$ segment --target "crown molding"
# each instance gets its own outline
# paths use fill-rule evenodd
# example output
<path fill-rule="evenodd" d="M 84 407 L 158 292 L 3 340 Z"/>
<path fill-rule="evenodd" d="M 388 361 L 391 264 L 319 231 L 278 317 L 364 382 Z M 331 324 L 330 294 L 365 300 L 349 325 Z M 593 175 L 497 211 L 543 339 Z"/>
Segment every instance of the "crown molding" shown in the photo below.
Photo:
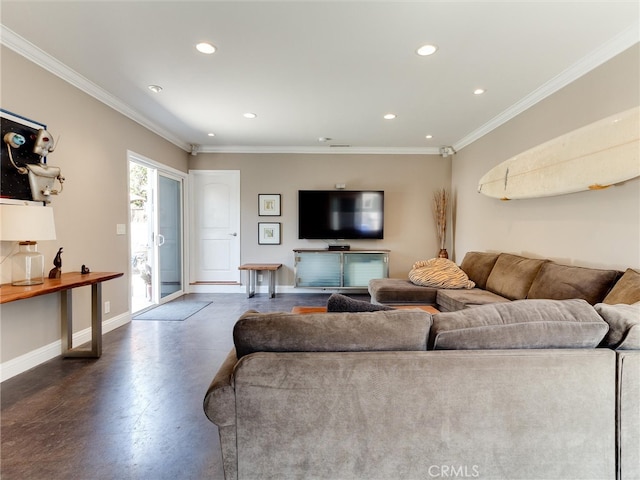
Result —
<path fill-rule="evenodd" d="M 570 67 L 538 88 L 522 99 L 480 127 L 451 145 L 458 151 L 476 141 L 552 94 L 634 45 L 640 41 L 640 24 L 637 20 L 633 25 Z M 0 23 L 0 43 L 10 49 L 127 117 L 187 152 L 191 152 L 191 144 L 185 142 L 130 107 L 119 99 L 62 63 Z M 208 146 L 204 145 L 199 147 L 198 153 L 282 153 L 313 154 L 416 154 L 439 155 L 439 148 L 431 147 L 336 147 L 254 146 Z"/>
<path fill-rule="evenodd" d="M 204 153 L 254 153 L 309 154 L 327 154 L 338 155 L 342 154 L 346 155 L 361 154 L 373 155 L 377 154 L 400 155 L 439 155 L 439 149 L 430 147 L 428 148 L 406 147 L 335 147 L 325 146 L 321 147 L 269 146 L 206 146 L 204 145 L 199 147 L 197 154 Z"/>
<path fill-rule="evenodd" d="M 181 140 L 174 135 L 142 115 L 116 97 L 68 67 L 33 44 L 0 23 L 0 43 L 10 49 L 89 95 L 139 124 L 187 152 L 190 150 L 190 145 Z"/>
<path fill-rule="evenodd" d="M 458 151 L 489 133 L 531 107 L 622 52 L 640 41 L 640 22 L 636 21 L 633 25 L 577 62 L 573 65 L 535 90 L 476 130 L 454 143 L 453 147 Z"/>

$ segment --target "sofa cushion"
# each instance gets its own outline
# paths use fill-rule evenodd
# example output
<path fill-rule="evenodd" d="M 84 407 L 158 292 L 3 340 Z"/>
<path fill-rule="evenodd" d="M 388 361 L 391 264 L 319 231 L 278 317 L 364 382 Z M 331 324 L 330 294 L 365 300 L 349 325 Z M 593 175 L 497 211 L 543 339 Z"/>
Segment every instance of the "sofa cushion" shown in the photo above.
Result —
<path fill-rule="evenodd" d="M 334 293 L 329 298 L 327 301 L 327 312 L 366 312 L 387 310 L 391 310 L 394 308 L 383 305 L 370 303 L 370 302 L 353 299 L 342 294 Z"/>
<path fill-rule="evenodd" d="M 371 303 L 390 304 L 419 304 L 436 305 L 436 300 L 437 288 L 419 286 L 412 283 L 407 279 L 386 278 L 380 279 L 373 279 L 369 281 L 368 289 L 371 296 Z"/>
<path fill-rule="evenodd" d="M 281 312 L 260 313 L 252 310 L 242 315 L 233 328 L 233 336 L 238 358 L 259 351 L 268 352 L 397 351 L 426 350 L 426 341 L 431 324 L 431 315 L 421 310 L 398 310 L 356 313 L 324 313 L 296 314 Z"/>
<path fill-rule="evenodd" d="M 567 299 L 578 298 L 583 299 L 592 305 L 602 302 L 620 274 L 617 270 L 604 270 L 562 265 L 547 261 L 540 269 L 528 292 L 527 298 L 534 299 Z"/>
<path fill-rule="evenodd" d="M 602 341 L 601 346 L 606 347 L 623 350 L 640 350 L 640 302 L 630 305 L 623 304 L 611 305 L 603 303 L 596 304 L 594 308 L 609 325 L 609 330 Z"/>
<path fill-rule="evenodd" d="M 510 300 L 491 292 L 477 288 L 466 290 L 440 289 L 437 294 L 437 303 L 439 310 L 449 312 L 460 310 L 465 308 L 492 303 L 507 302 Z"/>
<path fill-rule="evenodd" d="M 604 299 L 602 303 L 613 304 L 632 304 L 640 301 L 640 272 L 629 268 L 624 273 Z"/>
<path fill-rule="evenodd" d="M 499 256 L 486 282 L 486 289 L 492 292 L 512 300 L 521 299 L 525 299 L 532 284 L 541 267 L 548 260 L 536 259 L 532 259 L 512 254 L 502 253 Z"/>
<path fill-rule="evenodd" d="M 465 256 L 460 266 L 461 269 L 468 275 L 469 279 L 475 283 L 477 288 L 485 289 L 487 280 L 498 258 L 499 253 L 473 252 L 468 252 Z"/>
<path fill-rule="evenodd" d="M 409 280 L 414 284 L 423 286 L 443 288 L 462 288 L 469 289 L 475 286 L 474 282 L 470 281 L 466 273 L 459 268 L 453 261 L 445 258 L 433 258 L 429 260 L 419 261 L 414 263 L 409 274 Z"/>
<path fill-rule="evenodd" d="M 608 330 L 608 325 L 585 300 L 521 300 L 480 306 L 455 312 L 441 313 L 434 315 L 427 348 L 438 350 L 551 348 L 593 348 L 599 344 Z"/>

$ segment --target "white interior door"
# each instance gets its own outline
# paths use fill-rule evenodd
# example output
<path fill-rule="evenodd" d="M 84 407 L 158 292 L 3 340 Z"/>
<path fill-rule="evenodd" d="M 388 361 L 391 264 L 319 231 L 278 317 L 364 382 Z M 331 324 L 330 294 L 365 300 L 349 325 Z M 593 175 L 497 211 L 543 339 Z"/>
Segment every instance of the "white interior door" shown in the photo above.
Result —
<path fill-rule="evenodd" d="M 195 283 L 238 283 L 240 279 L 238 268 L 240 264 L 240 172 L 228 170 L 222 171 L 208 171 L 192 170 L 190 175 L 193 221 L 190 263 L 190 280 Z"/>

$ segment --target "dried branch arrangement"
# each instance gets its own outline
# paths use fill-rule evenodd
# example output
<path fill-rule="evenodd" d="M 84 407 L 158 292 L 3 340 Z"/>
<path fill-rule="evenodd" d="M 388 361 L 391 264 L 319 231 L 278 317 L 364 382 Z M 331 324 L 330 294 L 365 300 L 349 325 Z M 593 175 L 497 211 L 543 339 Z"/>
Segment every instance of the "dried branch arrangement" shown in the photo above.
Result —
<path fill-rule="evenodd" d="M 440 249 L 445 249 L 447 221 L 447 212 L 449 200 L 449 192 L 443 188 L 435 192 L 434 191 L 433 206 L 433 212 L 436 225 L 436 233 Z"/>

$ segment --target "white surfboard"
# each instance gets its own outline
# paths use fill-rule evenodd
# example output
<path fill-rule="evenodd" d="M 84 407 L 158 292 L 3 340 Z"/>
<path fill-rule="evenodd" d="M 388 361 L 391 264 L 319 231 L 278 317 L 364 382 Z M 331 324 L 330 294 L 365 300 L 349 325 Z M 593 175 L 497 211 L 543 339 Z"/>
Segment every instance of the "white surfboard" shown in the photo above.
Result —
<path fill-rule="evenodd" d="M 566 194 L 589 190 L 601 189 L 640 176 L 640 106 L 603 119 L 539 145 L 507 160 L 488 171 L 479 181 L 478 190 L 482 194 L 503 200 L 533 198 Z"/>

